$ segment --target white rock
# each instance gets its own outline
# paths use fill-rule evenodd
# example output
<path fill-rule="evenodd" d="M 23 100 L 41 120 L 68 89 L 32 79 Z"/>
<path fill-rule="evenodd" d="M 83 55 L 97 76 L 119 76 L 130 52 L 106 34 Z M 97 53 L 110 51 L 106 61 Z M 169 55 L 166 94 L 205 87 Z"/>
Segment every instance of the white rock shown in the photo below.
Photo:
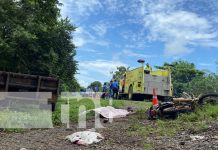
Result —
<path fill-rule="evenodd" d="M 201 140 L 205 138 L 204 136 L 194 135 L 196 136 L 190 136 L 190 137 L 193 141 L 197 140 Z"/>

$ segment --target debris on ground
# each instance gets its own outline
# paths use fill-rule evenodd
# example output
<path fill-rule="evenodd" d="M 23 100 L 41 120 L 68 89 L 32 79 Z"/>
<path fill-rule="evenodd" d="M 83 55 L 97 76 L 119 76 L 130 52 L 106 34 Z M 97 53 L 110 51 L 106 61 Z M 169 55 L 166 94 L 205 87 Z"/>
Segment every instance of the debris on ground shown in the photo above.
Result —
<path fill-rule="evenodd" d="M 95 143 L 97 143 L 104 139 L 104 137 L 99 133 L 91 131 L 83 131 L 81 132 L 77 132 L 67 136 L 66 139 L 70 141 L 71 143 L 79 145 L 89 145 Z"/>
<path fill-rule="evenodd" d="M 102 107 L 94 109 L 92 110 L 99 114 L 105 118 L 119 118 L 126 117 L 129 113 L 127 110 L 123 109 L 115 109 L 114 107 L 108 106 L 106 107 Z"/>
<path fill-rule="evenodd" d="M 193 136 L 190 136 L 190 137 L 193 141 L 200 140 L 204 139 L 206 137 L 202 136 L 197 135 Z"/>
<path fill-rule="evenodd" d="M 133 113 L 134 112 L 133 108 L 129 106 L 128 108 L 127 106 L 127 110 L 128 112 L 132 112 Z"/>

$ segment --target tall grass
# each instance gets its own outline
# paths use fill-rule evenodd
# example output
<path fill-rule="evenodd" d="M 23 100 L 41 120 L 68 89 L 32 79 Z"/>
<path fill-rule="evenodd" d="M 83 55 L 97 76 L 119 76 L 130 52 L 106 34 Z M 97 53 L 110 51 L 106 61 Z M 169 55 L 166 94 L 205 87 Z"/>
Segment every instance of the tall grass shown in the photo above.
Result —
<path fill-rule="evenodd" d="M 194 112 L 189 114 L 181 114 L 178 118 L 178 120 L 187 122 L 191 122 L 206 121 L 211 121 L 217 118 L 218 116 L 218 105 L 205 105 L 204 107 L 196 109 L 198 110 Z"/>
<path fill-rule="evenodd" d="M 145 138 L 149 136 L 150 134 L 154 135 L 163 136 L 173 136 L 180 132 L 181 131 L 188 130 L 192 133 L 197 133 L 208 129 L 208 122 L 215 121 L 218 117 L 218 105 L 207 105 L 199 109 L 195 112 L 186 114 L 180 114 L 178 118 L 174 120 L 165 119 L 161 119 L 153 121 L 149 121 L 149 123 L 143 124 L 141 120 L 145 120 L 142 116 L 142 110 L 139 110 L 135 116 L 133 117 L 135 118 L 130 119 L 130 125 L 127 131 L 129 135 L 138 136 L 144 136 Z"/>
<path fill-rule="evenodd" d="M 79 112 L 80 114 L 79 109 L 82 105 L 83 106 L 87 109 L 85 110 L 90 110 L 95 108 L 95 103 L 94 105 L 93 100 L 89 99 L 82 99 L 78 101 L 75 99 L 71 99 L 69 102 L 69 113 L 70 121 L 72 122 L 76 122 L 78 120 Z M 62 100 L 60 99 L 57 103 L 56 110 L 53 114 L 53 123 L 56 125 L 60 125 L 61 123 L 61 105 L 66 105 L 67 103 L 67 101 L 66 100 Z M 122 101 L 116 100 L 118 101 L 113 101 L 112 106 L 116 108 L 119 108 L 123 106 L 124 104 L 124 102 Z M 95 101 L 99 101 L 99 104 L 101 104 L 97 107 L 103 107 L 108 106 L 110 105 L 108 100 L 97 100 Z M 86 117 L 89 119 L 93 117 L 94 116 L 93 113 L 88 113 Z"/>
<path fill-rule="evenodd" d="M 69 102 L 70 120 L 71 122 L 75 122 L 78 120 L 79 112 L 80 114 L 79 109 L 81 106 L 85 106 L 86 110 L 90 110 L 95 108 L 95 106 L 93 102 L 94 101 L 90 99 L 84 98 L 86 99 L 81 99 L 78 101 L 75 99 L 71 99 Z M 112 102 L 112 106 L 115 108 L 121 108 L 129 106 L 140 108 L 140 109 L 142 113 L 142 109 L 145 110 L 151 104 L 147 102 L 125 101 L 127 100 L 113 100 Z M 65 103 L 68 101 L 61 99 L 59 99 L 57 103 L 56 111 L 53 114 L 53 123 L 56 125 L 60 125 L 61 123 L 61 105 L 67 104 Z M 99 104 L 101 104 L 97 107 L 102 107 L 109 106 L 110 104 L 109 100 L 94 100 L 95 101 L 99 101 Z M 93 118 L 95 114 L 91 113 L 87 113 L 87 114 L 86 118 L 89 119 Z M 143 110 L 143 114 L 144 116 L 144 112 Z"/>

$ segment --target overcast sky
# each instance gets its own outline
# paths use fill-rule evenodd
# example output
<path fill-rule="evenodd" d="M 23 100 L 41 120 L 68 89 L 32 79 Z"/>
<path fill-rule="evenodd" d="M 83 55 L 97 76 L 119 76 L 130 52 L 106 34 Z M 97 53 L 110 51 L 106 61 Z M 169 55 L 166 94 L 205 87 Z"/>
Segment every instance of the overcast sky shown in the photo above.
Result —
<path fill-rule="evenodd" d="M 61 13 L 63 17 L 69 17 L 73 25 L 78 27 L 76 31 L 73 35 L 73 41 L 77 47 L 77 54 L 76 58 L 79 63 L 79 69 L 77 79 L 81 85 L 86 86 L 90 83 L 97 80 L 103 82 L 108 81 L 112 78 L 110 72 L 115 70 L 117 66 L 129 66 L 132 68 L 139 66 L 137 60 L 141 58 L 148 62 L 153 66 L 157 65 L 161 65 L 165 62 L 170 62 L 181 59 L 195 63 L 198 69 L 208 69 L 216 73 L 216 67 L 215 63 L 218 59 L 218 0 L 60 0 L 63 5 L 61 8 Z"/>

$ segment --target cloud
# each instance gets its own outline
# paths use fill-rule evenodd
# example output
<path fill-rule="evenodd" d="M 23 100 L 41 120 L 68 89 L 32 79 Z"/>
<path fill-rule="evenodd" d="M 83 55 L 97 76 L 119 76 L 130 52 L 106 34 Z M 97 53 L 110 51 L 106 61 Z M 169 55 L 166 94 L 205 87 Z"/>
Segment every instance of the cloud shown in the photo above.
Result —
<path fill-rule="evenodd" d="M 127 66 L 127 65 L 121 62 L 117 61 L 101 60 L 97 60 L 93 61 L 87 61 L 79 62 L 79 67 L 82 69 L 84 69 L 88 71 L 97 72 L 108 77 L 110 76 L 110 72 L 115 71 L 118 66 Z"/>
<path fill-rule="evenodd" d="M 87 53 L 88 56 L 91 52 L 92 56 L 95 56 L 92 54 L 98 55 L 102 55 L 106 53 L 103 52 L 98 50 L 92 49 L 83 48 L 79 48 L 78 51 Z"/>
<path fill-rule="evenodd" d="M 83 77 L 78 76 L 76 77 L 80 79 L 78 80 L 80 86 L 85 87 L 85 88 L 89 86 L 89 82 L 85 82 L 87 81 L 81 79 Z"/>
<path fill-rule="evenodd" d="M 195 46 L 200 46 L 213 47 L 218 47 L 218 39 L 217 41 L 213 40 L 209 40 L 211 39 L 207 40 L 206 39 L 201 41 L 200 42 L 200 39 L 198 43 L 194 42 L 196 43 L 190 43 Z"/>
<path fill-rule="evenodd" d="M 97 14 L 101 11 L 109 16 L 106 23 L 100 21 L 92 26 L 97 36 L 103 37 L 114 24 L 114 20 L 110 20 L 110 16 L 114 15 L 118 16 L 119 15 L 125 16 L 118 21 L 122 23 L 119 26 L 126 24 L 134 24 L 141 29 L 139 30 L 126 31 L 120 35 L 126 40 L 129 40 L 129 43 L 134 43 L 128 45 L 127 48 L 135 47 L 142 50 L 148 42 L 158 41 L 163 42 L 165 46 L 164 51 L 166 55 L 170 56 L 187 54 L 193 51 L 189 49 L 190 45 L 197 45 L 209 47 L 218 47 L 218 34 L 217 29 L 218 3 L 214 1 L 207 1 L 201 0 L 197 3 L 193 0 L 177 0 L 173 1 L 163 0 L 133 0 L 129 1 L 111 0 L 99 1 L 101 0 L 61 0 L 64 5 L 62 10 L 62 14 L 72 14 L 71 19 L 75 19 L 77 15 L 77 22 L 81 23 L 83 20 L 88 18 L 88 16 Z M 82 46 L 90 43 L 102 46 L 107 46 L 110 44 L 106 41 L 95 37 L 92 35 L 86 33 L 75 37 L 76 46 Z M 167 49 L 173 47 L 172 45 L 176 45 L 180 46 L 179 48 Z"/>
<path fill-rule="evenodd" d="M 89 75 L 77 74 L 76 76 L 77 80 L 81 86 L 86 87 L 91 83 L 97 80 L 98 82 L 99 80 L 100 79 L 93 78 Z"/>
<path fill-rule="evenodd" d="M 81 49 L 78 50 L 80 51 L 93 53 L 96 53 L 97 51 L 93 49 L 85 49 L 81 48 Z"/>
<path fill-rule="evenodd" d="M 199 0 L 197 4 L 195 0 L 177 0 L 173 1 L 163 0 L 133 0 L 126 2 L 121 1 L 117 0 L 105 0 L 105 4 L 110 12 L 115 15 L 119 14 L 124 15 L 129 17 L 125 17 L 126 24 L 134 24 L 140 28 L 140 30 L 130 30 L 133 28 L 128 28 L 128 31 L 121 32 L 121 36 L 126 40 L 133 44 L 127 45 L 127 48 L 135 47 L 140 48 L 144 48 L 144 46 L 149 44 L 148 42 L 158 41 L 163 42 L 165 46 L 164 53 L 169 56 L 174 56 L 188 54 L 194 51 L 188 47 L 195 46 L 218 47 L 218 29 L 217 25 L 218 7 L 218 3 L 214 1 L 210 1 Z M 178 48 L 174 48 L 177 44 Z M 142 30 L 140 25 L 143 25 Z"/>
<path fill-rule="evenodd" d="M 152 55 L 147 55 L 139 53 L 134 52 L 130 50 L 123 50 L 122 52 L 125 56 L 130 57 L 144 58 L 147 58 L 156 57 Z"/>
<path fill-rule="evenodd" d="M 193 45 L 203 43 L 199 45 L 206 46 L 217 46 L 217 42 L 218 32 L 214 31 L 214 27 L 212 23 L 204 17 L 197 14 L 193 12 L 189 11 L 182 10 L 182 9 L 179 5 L 181 1 L 162 1 L 158 0 L 156 1 L 150 2 L 140 1 L 143 5 L 141 6 L 140 13 L 144 21 L 144 26 L 148 31 L 149 35 L 147 36 L 148 40 L 153 41 L 161 41 L 165 43 L 165 49 L 164 51 L 166 55 L 171 56 L 176 56 L 190 53 L 192 51 L 189 47 L 189 45 Z"/>
<path fill-rule="evenodd" d="M 77 8 L 77 12 L 80 14 L 84 14 L 82 15 L 86 14 L 84 15 L 89 15 L 89 13 L 96 11 L 96 7 L 97 8 L 103 7 L 102 6 L 99 0 L 85 0 L 87 1 L 81 0 L 72 0 L 74 1 L 71 1 L 75 3 L 71 3 Z"/>
<path fill-rule="evenodd" d="M 79 27 L 79 29 L 78 27 L 74 34 L 74 40 L 73 40 L 75 45 L 78 47 L 81 47 L 87 44 L 90 44 L 102 46 L 107 46 L 110 44 L 106 41 L 101 39 L 99 39 L 91 34 L 87 29 L 86 31 L 83 27 Z"/>
<path fill-rule="evenodd" d="M 90 41 L 94 40 L 95 38 L 95 37 L 91 35 L 88 31 L 84 30 L 84 28 L 82 27 L 78 27 L 80 28 L 77 28 L 74 34 L 74 44 L 79 47 L 80 47 L 86 44 Z"/>
<path fill-rule="evenodd" d="M 75 36 L 74 41 L 75 46 L 80 47 L 86 44 L 87 43 L 85 39 L 85 38 L 79 36 Z"/>
<path fill-rule="evenodd" d="M 213 66 L 215 64 L 205 63 L 199 63 L 200 66 L 209 67 L 209 66 Z"/>
<path fill-rule="evenodd" d="M 154 39 L 167 40 L 170 38 L 182 38 L 188 40 L 194 40 L 211 39 L 216 37 L 218 33 L 211 33 L 210 28 L 211 30 L 211 27 L 208 21 L 204 18 L 197 16 L 197 15 L 190 12 L 181 11 L 177 11 L 169 14 L 163 13 L 157 13 L 148 15 L 145 21 L 145 26 L 149 28 L 150 32 L 150 36 Z"/>
<path fill-rule="evenodd" d="M 120 32 L 120 34 L 124 40 L 125 39 L 127 42 L 128 40 L 128 44 L 124 47 L 128 48 L 132 48 L 143 49 L 146 47 L 147 47 L 147 39 L 144 37 L 146 37 L 146 33 L 144 29 L 143 28 L 143 26 L 140 27 L 143 29 L 141 29 L 137 31 L 135 31 L 131 30 L 131 28 L 125 31 Z"/>
<path fill-rule="evenodd" d="M 125 5 L 126 6 L 124 2 L 120 0 L 104 0 L 103 2 L 109 11 L 109 12 L 113 13 L 117 13 L 122 12 L 121 9 L 122 11 L 124 7 L 125 9 Z"/>
<path fill-rule="evenodd" d="M 86 86 L 90 84 L 91 82 L 96 81 L 104 82 L 110 80 L 112 76 L 111 73 L 111 72 L 115 71 L 118 66 L 126 66 L 127 68 L 127 64 L 123 63 L 119 61 L 113 60 L 103 60 L 97 59 L 99 60 L 87 61 L 83 61 L 79 62 L 79 72 L 81 73 L 75 76 L 80 80 L 78 80 L 79 82 L 82 86 Z"/>
<path fill-rule="evenodd" d="M 65 4 L 62 8 L 61 13 L 65 16 L 69 16 L 79 27 L 74 35 L 74 43 L 79 47 L 78 50 L 85 51 L 94 54 L 90 57 L 97 57 L 102 52 L 97 49 L 88 49 L 92 45 L 98 46 L 107 47 L 106 54 L 108 49 L 119 49 L 120 51 L 114 51 L 112 60 L 98 60 L 79 62 L 79 68 L 82 73 L 80 75 L 82 82 L 90 82 L 94 80 L 104 80 L 101 78 L 110 77 L 110 70 L 115 70 L 116 66 L 127 65 L 121 62 L 120 61 L 120 56 L 125 55 L 129 57 L 155 57 L 131 50 L 133 49 L 143 49 L 149 45 L 160 47 L 162 46 L 159 42 L 164 44 L 163 50 L 165 55 L 172 58 L 178 58 L 183 55 L 189 54 L 196 49 L 193 48 L 200 46 L 211 47 L 218 47 L 218 18 L 218 3 L 215 1 L 195 0 L 133 0 L 129 1 L 113 0 L 60 0 Z M 103 38 L 110 34 L 111 41 L 114 41 L 113 45 Z M 198 5 L 200 2 L 205 4 Z M 86 47 L 87 49 L 81 50 Z M 113 34 L 114 38 L 111 38 Z"/>
<path fill-rule="evenodd" d="M 180 39 L 176 38 L 178 39 L 172 39 L 171 41 L 167 41 L 165 44 L 165 50 L 164 48 L 165 56 L 180 56 L 182 55 L 191 53 L 192 51 L 191 49 L 187 48 L 187 41 L 182 38 Z"/>
<path fill-rule="evenodd" d="M 108 27 L 104 24 L 100 23 L 102 24 L 97 24 L 92 27 L 92 28 L 97 34 L 98 35 L 102 37 L 103 36 L 107 33 L 107 29 Z"/>
<path fill-rule="evenodd" d="M 60 4 L 61 3 L 64 5 L 60 7 L 61 9 L 61 13 L 63 17 L 69 17 L 74 20 L 78 21 L 84 18 L 81 18 L 81 16 L 88 16 L 93 13 L 96 13 L 98 9 L 101 9 L 102 7 L 102 6 L 99 0 L 60 0 Z"/>

